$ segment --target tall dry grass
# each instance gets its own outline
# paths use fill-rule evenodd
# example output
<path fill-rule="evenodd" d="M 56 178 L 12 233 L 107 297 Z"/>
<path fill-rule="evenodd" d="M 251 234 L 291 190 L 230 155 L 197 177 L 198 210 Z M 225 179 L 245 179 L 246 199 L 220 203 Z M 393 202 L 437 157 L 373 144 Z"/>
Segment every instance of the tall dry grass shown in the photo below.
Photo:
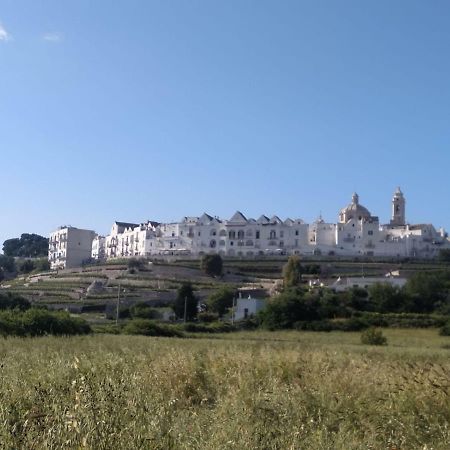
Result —
<path fill-rule="evenodd" d="M 74 448 L 105 449 L 424 449 L 450 449 L 450 351 L 441 347 L 447 340 L 431 330 L 388 330 L 389 347 L 373 348 L 359 345 L 359 334 L 326 333 L 248 333 L 211 339 L 172 339 L 123 336 L 103 336 L 64 338 L 10 339 L 0 341 L 0 447 L 9 449 Z M 409 337 L 417 344 L 408 346 Z"/>

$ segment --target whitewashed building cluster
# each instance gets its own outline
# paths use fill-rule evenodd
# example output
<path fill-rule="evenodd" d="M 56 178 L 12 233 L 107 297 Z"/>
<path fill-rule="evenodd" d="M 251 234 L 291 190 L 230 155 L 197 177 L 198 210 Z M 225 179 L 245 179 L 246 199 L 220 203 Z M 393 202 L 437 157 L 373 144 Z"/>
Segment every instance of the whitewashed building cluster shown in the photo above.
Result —
<path fill-rule="evenodd" d="M 97 236 L 93 239 L 90 256 L 95 259 L 104 259 L 130 257 L 155 257 L 172 255 L 197 256 L 213 253 L 231 257 L 250 257 L 281 254 L 353 256 L 404 257 L 431 258 L 436 256 L 442 248 L 450 248 L 450 243 L 444 229 L 436 230 L 432 224 L 411 225 L 406 222 L 405 211 L 406 200 L 399 187 L 392 197 L 392 216 L 389 224 L 380 224 L 378 217 L 371 214 L 369 210 L 359 203 L 359 197 L 355 192 L 349 205 L 340 210 L 337 223 L 327 223 L 321 218 L 310 224 L 300 219 L 291 219 L 281 220 L 277 215 L 270 218 L 264 215 L 257 219 L 247 218 L 240 212 L 236 212 L 229 220 L 223 220 L 205 213 L 199 217 L 185 217 L 178 223 L 162 223 L 151 221 L 139 224 L 135 223 L 114 222 L 110 234 L 105 237 Z"/>

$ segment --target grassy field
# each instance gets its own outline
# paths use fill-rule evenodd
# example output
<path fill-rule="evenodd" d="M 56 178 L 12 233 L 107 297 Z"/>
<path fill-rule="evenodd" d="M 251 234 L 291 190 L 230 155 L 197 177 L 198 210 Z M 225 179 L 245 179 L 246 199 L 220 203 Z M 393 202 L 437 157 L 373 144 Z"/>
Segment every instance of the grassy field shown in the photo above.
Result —
<path fill-rule="evenodd" d="M 389 345 L 385 347 L 361 346 L 359 333 L 252 332 L 183 339 L 172 339 L 103 335 L 67 338 L 5 339 L 0 341 L 0 447 L 5 449 L 76 448 L 112 449 L 450 449 L 450 338 L 441 337 L 436 330 L 385 330 Z"/>

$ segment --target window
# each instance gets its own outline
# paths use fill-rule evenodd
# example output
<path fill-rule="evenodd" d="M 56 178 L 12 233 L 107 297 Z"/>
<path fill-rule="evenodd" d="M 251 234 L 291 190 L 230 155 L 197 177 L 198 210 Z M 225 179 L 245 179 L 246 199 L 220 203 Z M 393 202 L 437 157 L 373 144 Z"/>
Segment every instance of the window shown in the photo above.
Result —
<path fill-rule="evenodd" d="M 260 239 L 260 231 L 256 231 L 255 236 L 256 239 Z"/>
<path fill-rule="evenodd" d="M 270 233 L 270 237 L 268 238 L 272 239 L 275 239 L 276 237 L 276 232 L 275 230 L 271 230 Z"/>
<path fill-rule="evenodd" d="M 201 236 L 201 232 L 199 230 L 198 235 L 199 236 Z"/>
<path fill-rule="evenodd" d="M 229 238 L 231 239 L 235 239 L 236 236 L 235 231 L 230 231 L 229 234 Z"/>
<path fill-rule="evenodd" d="M 284 231 L 280 231 L 280 237 L 283 238 L 284 236 Z"/>
<path fill-rule="evenodd" d="M 238 239 L 243 239 L 244 237 L 244 232 L 243 230 L 239 230 L 238 233 Z"/>
<path fill-rule="evenodd" d="M 299 235 L 299 231 L 297 230 L 295 230 L 295 236 L 298 236 Z"/>
<path fill-rule="evenodd" d="M 373 235 L 373 230 L 368 230 L 368 235 Z"/>

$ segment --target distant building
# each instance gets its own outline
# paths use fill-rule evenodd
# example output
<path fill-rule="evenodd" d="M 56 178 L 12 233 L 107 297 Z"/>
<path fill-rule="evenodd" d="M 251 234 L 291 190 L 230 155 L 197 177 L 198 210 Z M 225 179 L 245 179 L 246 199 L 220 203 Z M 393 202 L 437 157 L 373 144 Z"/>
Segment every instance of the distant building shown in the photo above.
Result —
<path fill-rule="evenodd" d="M 237 299 L 236 309 L 234 315 L 234 320 L 242 320 L 254 316 L 265 307 L 266 301 L 261 299 L 251 298 L 250 295 L 247 299 L 241 298 Z"/>
<path fill-rule="evenodd" d="M 234 257 L 251 257 L 267 255 L 320 255 L 434 258 L 442 248 L 450 248 L 450 242 L 444 229 L 436 230 L 432 224 L 410 224 L 406 222 L 405 210 L 406 200 L 401 190 L 397 187 L 392 199 L 392 215 L 389 224 L 380 224 L 378 217 L 371 214 L 368 209 L 360 204 L 358 194 L 354 193 L 350 204 L 339 211 L 337 223 L 327 223 L 321 217 L 309 225 L 300 219 L 287 219 L 283 221 L 276 215 L 270 218 L 264 215 L 257 219 L 247 218 L 239 211 L 226 221 L 205 213 L 199 217 L 184 217 L 181 221 L 173 223 L 162 223 L 151 221 L 139 224 L 124 222 L 114 222 L 110 233 L 104 240 L 100 238 L 94 242 L 96 250 L 92 252 L 94 259 L 104 254 L 105 258 L 166 256 L 171 255 L 185 255 L 200 256 L 211 253 Z"/>
<path fill-rule="evenodd" d="M 402 288 L 407 282 L 406 278 L 396 277 L 391 276 L 387 277 L 355 277 L 339 278 L 331 285 L 329 287 L 337 292 L 345 291 L 351 289 L 355 288 L 359 288 L 366 289 L 376 284 L 388 284 L 394 287 Z"/>
<path fill-rule="evenodd" d="M 96 234 L 94 231 L 81 229 L 69 226 L 63 226 L 50 234 L 49 241 L 49 249 L 48 258 L 52 269 L 61 269 L 77 267 L 81 266 L 82 262 L 90 258 L 92 251 L 92 244 Z"/>

